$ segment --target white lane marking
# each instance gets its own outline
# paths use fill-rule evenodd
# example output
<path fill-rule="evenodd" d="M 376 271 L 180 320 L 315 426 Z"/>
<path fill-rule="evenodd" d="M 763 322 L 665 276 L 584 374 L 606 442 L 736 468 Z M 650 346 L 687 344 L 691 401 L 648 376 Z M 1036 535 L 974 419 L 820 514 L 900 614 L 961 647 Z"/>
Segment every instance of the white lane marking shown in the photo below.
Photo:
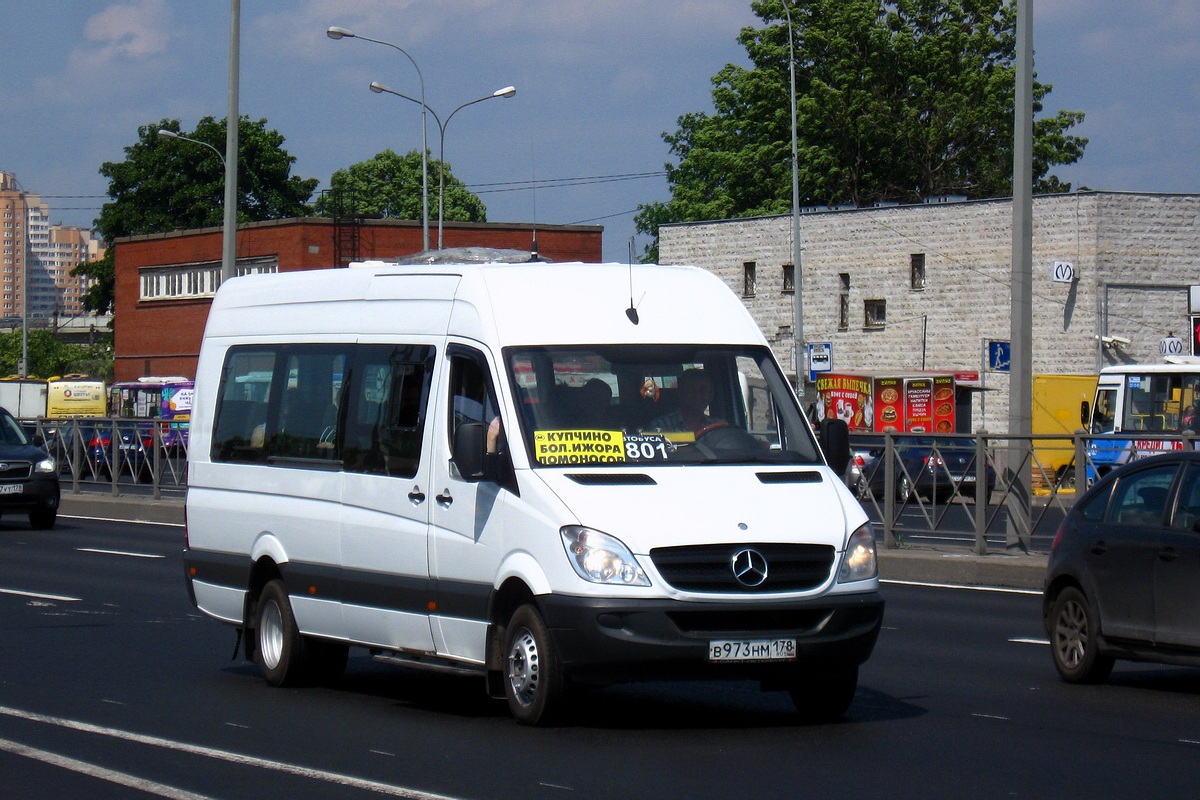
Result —
<path fill-rule="evenodd" d="M 1046 646 L 1051 645 L 1048 639 L 1029 638 L 1017 637 L 1008 639 L 1009 643 L 1028 644 Z"/>
<path fill-rule="evenodd" d="M 978 713 L 972 713 L 972 717 L 997 720 L 1004 721 L 1009 721 L 1009 717 L 997 715 Z"/>
<path fill-rule="evenodd" d="M 18 718 L 175 751 L 257 768 L 270 770 L 304 778 L 323 781 L 339 785 L 412 800 L 458 800 L 451 796 L 436 794 L 336 773 L 181 742 L 99 726 L 88 723 L 0 706 L 0 715 Z"/>
<path fill-rule="evenodd" d="M 34 598 L 48 600 L 55 600 L 65 602 L 80 602 L 82 598 L 54 595 L 0 587 L 0 594 L 4 594 Z"/>
<path fill-rule="evenodd" d="M 934 588 L 958 589 L 962 590 L 1040 596 L 1044 593 L 1039 590 L 1011 588 L 1012 587 L 979 586 L 956 584 L 880 579 L 880 583 L 887 584 Z"/>
<path fill-rule="evenodd" d="M 166 522 L 150 520 L 122 518 L 114 518 L 84 515 L 69 515 L 61 513 L 57 515 L 59 519 L 73 519 L 106 522 L 139 524 L 148 525 L 154 525 L 167 527 L 182 528 L 186 526 L 182 523 Z"/>
<path fill-rule="evenodd" d="M 84 552 L 97 554 L 149 559 L 160 559 L 165 558 L 165 555 L 124 551 L 110 550 L 95 548 L 77 548 L 77 552 Z"/>
<path fill-rule="evenodd" d="M 40 749 L 25 746 L 8 740 L 0 739 L 0 750 L 40 761 L 61 768 L 172 800 L 212 800 L 207 796 L 194 793 L 88 763 Z"/>

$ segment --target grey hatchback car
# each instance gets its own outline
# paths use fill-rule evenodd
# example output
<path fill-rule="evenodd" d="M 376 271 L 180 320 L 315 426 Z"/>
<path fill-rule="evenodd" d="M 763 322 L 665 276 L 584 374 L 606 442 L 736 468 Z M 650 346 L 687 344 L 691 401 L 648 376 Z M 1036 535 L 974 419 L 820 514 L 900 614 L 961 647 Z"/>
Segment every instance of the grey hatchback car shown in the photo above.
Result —
<path fill-rule="evenodd" d="M 49 529 L 55 525 L 60 498 L 59 476 L 56 463 L 47 451 L 30 440 L 14 417 L 5 408 L 0 408 L 0 515 L 18 512 L 27 514 L 31 526 L 36 529 Z"/>
<path fill-rule="evenodd" d="M 1109 473 L 1086 492 L 1065 517 L 1052 546 L 1043 593 L 1043 616 L 1055 666 L 1063 680 L 1074 683 L 1097 683 L 1106 680 L 1118 659 L 1200 666 L 1200 536 L 1200 452 L 1175 452 L 1134 461 Z"/>

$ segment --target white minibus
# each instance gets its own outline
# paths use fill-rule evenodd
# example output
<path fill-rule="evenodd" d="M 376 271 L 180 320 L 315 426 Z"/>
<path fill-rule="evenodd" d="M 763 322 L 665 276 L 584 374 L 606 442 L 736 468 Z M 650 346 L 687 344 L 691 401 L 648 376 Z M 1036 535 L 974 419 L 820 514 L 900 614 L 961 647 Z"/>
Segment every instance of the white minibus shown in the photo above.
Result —
<path fill-rule="evenodd" d="M 763 336 L 735 294 L 712 274 L 691 267 L 605 264 L 391 265 L 371 262 L 346 268 L 235 278 L 219 288 L 208 317 L 197 372 L 191 422 L 185 563 L 190 598 L 204 614 L 233 626 L 270 684 L 334 681 L 343 674 L 351 646 L 399 666 L 477 674 L 522 724 L 548 723 L 562 710 L 569 687 L 651 679 L 748 679 L 790 695 L 804 720 L 840 718 L 854 698 L 859 666 L 872 653 L 883 615 L 872 526 L 841 478 L 849 452 L 846 428 L 832 421 L 817 438 Z"/>

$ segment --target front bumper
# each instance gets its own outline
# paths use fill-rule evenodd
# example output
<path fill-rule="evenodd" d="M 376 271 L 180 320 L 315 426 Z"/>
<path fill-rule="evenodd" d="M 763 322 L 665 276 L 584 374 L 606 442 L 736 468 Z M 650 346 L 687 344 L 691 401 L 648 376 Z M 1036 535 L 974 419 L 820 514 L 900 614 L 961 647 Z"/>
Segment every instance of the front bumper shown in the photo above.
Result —
<path fill-rule="evenodd" d="M 53 509 L 58 507 L 60 499 L 60 488 L 56 476 L 48 476 L 44 478 L 36 477 L 25 480 L 0 482 L 0 512 L 25 511 L 44 508 Z M 21 486 L 20 491 L 14 491 L 8 487 Z"/>
<path fill-rule="evenodd" d="M 771 601 L 759 599 L 741 604 L 688 602 L 661 600 L 635 602 L 549 595 L 538 598 L 547 625 L 557 646 L 564 673 L 579 681 L 601 683 L 656 679 L 768 679 L 806 671 L 862 664 L 871 654 L 881 626 L 885 601 L 877 591 L 856 594 L 825 596 L 812 600 Z M 755 640 L 794 637 L 798 647 L 795 661 L 778 662 L 712 663 L 707 659 L 711 640 Z"/>

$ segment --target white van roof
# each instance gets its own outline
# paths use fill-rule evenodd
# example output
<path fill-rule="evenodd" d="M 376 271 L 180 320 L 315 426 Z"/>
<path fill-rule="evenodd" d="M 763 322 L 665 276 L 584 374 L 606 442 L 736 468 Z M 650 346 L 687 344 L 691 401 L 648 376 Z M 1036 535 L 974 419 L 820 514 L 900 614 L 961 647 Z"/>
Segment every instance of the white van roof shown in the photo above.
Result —
<path fill-rule="evenodd" d="M 762 334 L 740 300 L 720 279 L 699 268 L 679 266 L 565 263 L 421 265 L 367 263 L 352 269 L 329 269 L 238 277 L 221 286 L 209 316 L 205 337 L 279 333 L 374 334 L 452 332 L 504 344 L 635 343 L 763 343 Z M 363 308 L 363 301 L 380 303 L 379 314 Z M 288 307 L 295 313 L 270 313 L 270 307 Z"/>

